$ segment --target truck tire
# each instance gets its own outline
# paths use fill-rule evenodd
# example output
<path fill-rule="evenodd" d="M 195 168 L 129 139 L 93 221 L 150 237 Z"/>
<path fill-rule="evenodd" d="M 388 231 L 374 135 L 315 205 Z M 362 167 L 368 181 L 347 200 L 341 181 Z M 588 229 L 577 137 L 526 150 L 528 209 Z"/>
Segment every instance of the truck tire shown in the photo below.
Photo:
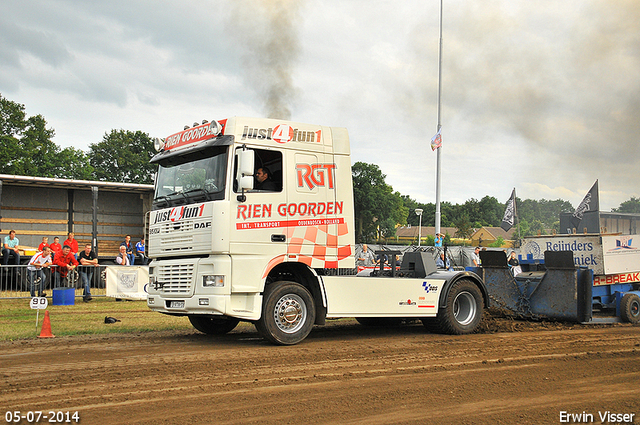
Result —
<path fill-rule="evenodd" d="M 240 320 L 236 319 L 223 317 L 218 317 L 203 315 L 189 315 L 188 318 L 194 328 L 203 333 L 211 335 L 223 335 L 228 333 L 234 329 L 238 324 Z"/>
<path fill-rule="evenodd" d="M 640 298 L 637 294 L 628 293 L 623 296 L 620 304 L 621 316 L 622 320 L 628 322 L 636 324 L 640 322 Z"/>
<path fill-rule="evenodd" d="M 473 333 L 477 328 L 482 318 L 484 301 L 480 289 L 471 281 L 467 279 L 461 279 L 452 285 L 446 297 L 446 307 L 441 307 L 436 318 L 423 320 L 424 326 L 431 331 L 436 330 L 437 332 L 455 335 L 460 335 Z"/>
<path fill-rule="evenodd" d="M 299 343 L 307 337 L 311 330 L 315 321 L 315 304 L 311 293 L 303 286 L 294 282 L 280 281 L 267 286 L 263 299 L 262 317 L 256 322 L 256 327 L 261 335 L 272 343 L 280 345 L 293 345 Z"/>

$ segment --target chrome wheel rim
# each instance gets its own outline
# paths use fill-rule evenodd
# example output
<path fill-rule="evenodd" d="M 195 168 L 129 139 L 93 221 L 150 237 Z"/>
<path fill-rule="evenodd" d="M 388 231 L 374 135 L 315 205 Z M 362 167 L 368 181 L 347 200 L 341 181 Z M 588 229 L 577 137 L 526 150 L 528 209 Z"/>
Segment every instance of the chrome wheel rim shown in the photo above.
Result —
<path fill-rule="evenodd" d="M 457 295 L 454 301 L 454 309 L 453 313 L 456 320 L 460 325 L 467 325 L 473 322 L 476 316 L 477 312 L 477 308 L 475 299 L 471 293 L 465 291 Z"/>
<path fill-rule="evenodd" d="M 285 333 L 295 333 L 303 327 L 307 314 L 307 310 L 306 305 L 300 296 L 293 294 L 287 294 L 279 299 L 274 310 L 274 317 L 275 323 L 279 330 Z"/>

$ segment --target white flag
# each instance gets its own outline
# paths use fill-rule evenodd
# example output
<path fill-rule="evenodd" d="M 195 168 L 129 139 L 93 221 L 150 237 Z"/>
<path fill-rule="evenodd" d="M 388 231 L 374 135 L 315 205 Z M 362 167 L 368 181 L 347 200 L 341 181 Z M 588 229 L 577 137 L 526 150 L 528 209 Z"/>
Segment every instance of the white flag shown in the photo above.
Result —
<path fill-rule="evenodd" d="M 431 140 L 431 146 L 434 151 L 442 146 L 441 131 L 441 129 L 439 129 L 437 133 L 436 133 Z"/>

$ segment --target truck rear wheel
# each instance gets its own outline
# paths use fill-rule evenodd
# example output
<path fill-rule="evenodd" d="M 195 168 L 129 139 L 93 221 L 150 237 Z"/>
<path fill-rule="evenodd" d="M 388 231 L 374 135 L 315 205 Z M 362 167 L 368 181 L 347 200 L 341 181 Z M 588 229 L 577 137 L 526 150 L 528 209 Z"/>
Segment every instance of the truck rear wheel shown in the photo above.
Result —
<path fill-rule="evenodd" d="M 188 318 L 194 328 L 203 333 L 211 335 L 223 335 L 228 333 L 234 329 L 238 325 L 239 321 L 238 319 L 200 315 L 189 315 Z"/>
<path fill-rule="evenodd" d="M 312 296 L 306 288 L 298 283 L 281 281 L 267 286 L 264 294 L 262 316 L 256 323 L 256 327 L 263 337 L 273 343 L 281 345 L 293 345 L 299 343 L 307 337 L 311 330 L 315 321 L 315 304 Z"/>
<path fill-rule="evenodd" d="M 621 317 L 624 321 L 632 323 L 640 323 L 640 298 L 637 294 L 627 293 L 622 298 L 620 305 Z"/>
<path fill-rule="evenodd" d="M 477 328 L 482 318 L 484 301 L 482 294 L 479 288 L 471 281 L 467 279 L 461 279 L 453 284 L 446 297 L 446 307 L 441 307 L 436 318 L 432 319 L 423 320 L 423 323 L 428 330 L 436 330 L 442 333 L 460 335 L 473 333 Z"/>

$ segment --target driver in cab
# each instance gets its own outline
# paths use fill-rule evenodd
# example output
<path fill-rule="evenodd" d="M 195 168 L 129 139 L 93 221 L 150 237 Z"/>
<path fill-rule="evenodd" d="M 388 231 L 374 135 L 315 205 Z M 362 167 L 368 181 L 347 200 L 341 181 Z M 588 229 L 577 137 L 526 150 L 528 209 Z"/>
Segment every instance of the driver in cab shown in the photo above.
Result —
<path fill-rule="evenodd" d="M 270 172 L 267 167 L 260 167 L 254 174 L 256 180 L 254 185 L 254 189 L 257 190 L 272 191 L 276 191 L 276 184 L 272 181 Z"/>

